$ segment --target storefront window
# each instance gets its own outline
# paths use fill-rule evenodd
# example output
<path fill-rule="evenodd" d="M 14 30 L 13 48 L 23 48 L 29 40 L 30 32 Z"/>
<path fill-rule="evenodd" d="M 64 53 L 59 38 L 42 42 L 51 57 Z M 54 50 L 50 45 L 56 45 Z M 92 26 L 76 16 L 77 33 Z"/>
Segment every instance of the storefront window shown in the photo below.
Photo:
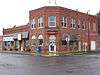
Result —
<path fill-rule="evenodd" d="M 32 37 L 32 46 L 35 46 L 36 44 L 36 38 L 34 34 Z"/>
<path fill-rule="evenodd" d="M 66 40 L 62 40 L 62 45 L 67 45 L 67 44 Z"/>
<path fill-rule="evenodd" d="M 24 47 L 28 47 L 28 40 L 24 40 Z"/>
<path fill-rule="evenodd" d="M 43 46 L 43 36 L 41 35 L 39 35 L 38 40 L 38 44 L 41 46 Z"/>
<path fill-rule="evenodd" d="M 43 43 L 43 39 L 39 39 L 39 45 L 42 45 Z"/>

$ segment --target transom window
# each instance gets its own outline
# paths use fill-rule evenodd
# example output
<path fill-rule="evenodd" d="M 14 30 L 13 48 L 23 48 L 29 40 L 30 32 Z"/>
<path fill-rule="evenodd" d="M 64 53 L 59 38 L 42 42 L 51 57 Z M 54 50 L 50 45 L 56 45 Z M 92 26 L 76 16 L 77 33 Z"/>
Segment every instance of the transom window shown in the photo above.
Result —
<path fill-rule="evenodd" d="M 71 22 L 70 26 L 71 28 L 75 28 L 75 20 L 72 16 L 71 18 Z"/>
<path fill-rule="evenodd" d="M 32 28 L 36 28 L 36 23 L 34 18 L 32 21 L 31 19 L 31 26 Z"/>
<path fill-rule="evenodd" d="M 56 16 L 49 16 L 48 19 L 48 23 L 49 27 L 56 27 Z"/>
<path fill-rule="evenodd" d="M 38 20 L 38 27 L 43 27 L 43 17 L 39 17 Z"/>
<path fill-rule="evenodd" d="M 67 18 L 64 16 L 62 16 L 61 19 L 61 23 L 62 27 L 67 27 Z"/>

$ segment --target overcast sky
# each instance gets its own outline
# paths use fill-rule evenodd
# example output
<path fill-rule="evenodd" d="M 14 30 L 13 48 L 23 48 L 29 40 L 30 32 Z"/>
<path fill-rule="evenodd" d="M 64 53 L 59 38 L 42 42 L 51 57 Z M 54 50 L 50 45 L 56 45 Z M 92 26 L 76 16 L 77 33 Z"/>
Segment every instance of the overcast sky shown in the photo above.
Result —
<path fill-rule="evenodd" d="M 2 28 L 6 28 L 13 27 L 14 25 L 18 26 L 20 25 L 24 25 L 28 23 L 29 17 L 29 10 L 31 10 L 44 6 L 54 5 L 54 0 L 51 0 L 51 4 L 49 4 L 49 0 L 0 0 L 0 35 L 2 35 Z M 75 10 L 78 9 L 79 11 L 84 12 L 86 13 L 88 9 L 89 10 L 91 11 L 88 13 L 95 15 L 100 9 L 100 1 L 98 0 L 57 0 L 57 6 L 61 6 L 71 9 Z"/>

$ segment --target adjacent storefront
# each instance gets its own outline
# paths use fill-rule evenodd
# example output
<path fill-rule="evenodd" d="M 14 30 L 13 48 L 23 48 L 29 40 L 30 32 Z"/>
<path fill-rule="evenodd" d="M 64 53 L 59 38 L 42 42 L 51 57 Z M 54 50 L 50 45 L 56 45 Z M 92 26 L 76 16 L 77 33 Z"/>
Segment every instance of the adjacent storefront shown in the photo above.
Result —
<path fill-rule="evenodd" d="M 16 50 L 19 51 L 17 50 L 21 51 L 19 50 L 23 51 L 27 51 L 29 47 L 29 33 L 27 32 L 22 32 L 18 33 L 11 34 L 8 36 L 4 36 L 3 39 L 4 46 L 4 50 Z"/>

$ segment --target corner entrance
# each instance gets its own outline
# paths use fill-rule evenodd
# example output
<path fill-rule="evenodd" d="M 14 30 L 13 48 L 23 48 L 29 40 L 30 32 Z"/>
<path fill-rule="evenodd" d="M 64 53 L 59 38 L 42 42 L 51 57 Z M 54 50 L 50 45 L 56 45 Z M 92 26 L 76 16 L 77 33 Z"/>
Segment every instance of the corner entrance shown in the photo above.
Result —
<path fill-rule="evenodd" d="M 56 52 L 56 39 L 55 35 L 50 35 L 49 40 L 49 52 Z"/>

